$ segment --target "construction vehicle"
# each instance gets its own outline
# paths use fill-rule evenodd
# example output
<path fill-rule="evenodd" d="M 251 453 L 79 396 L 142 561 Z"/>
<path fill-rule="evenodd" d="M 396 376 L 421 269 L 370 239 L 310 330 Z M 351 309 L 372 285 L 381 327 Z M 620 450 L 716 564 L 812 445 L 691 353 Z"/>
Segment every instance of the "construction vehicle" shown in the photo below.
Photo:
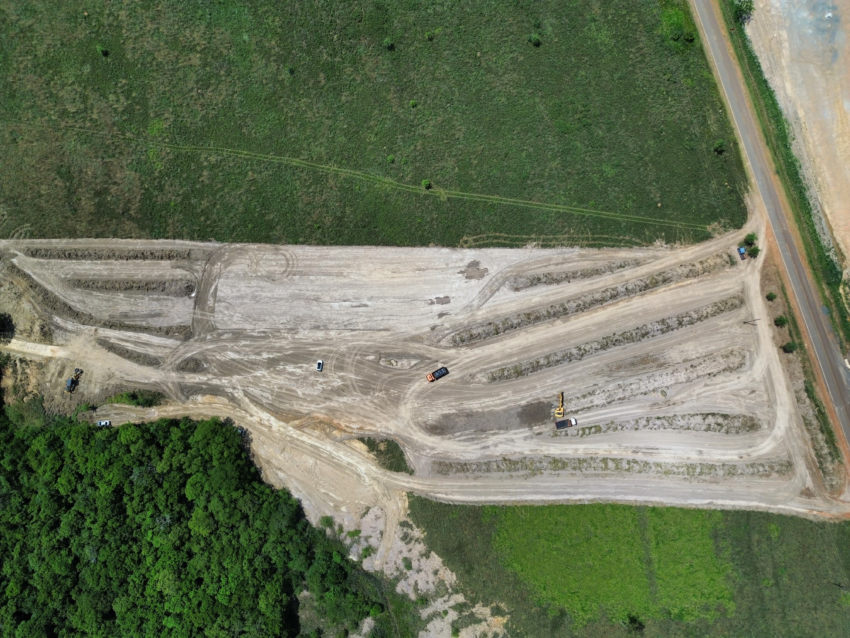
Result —
<path fill-rule="evenodd" d="M 564 395 L 562 391 L 559 395 L 559 404 L 554 413 L 556 418 L 563 418 L 565 413 L 564 404 Z"/>
<path fill-rule="evenodd" d="M 441 367 L 433 372 L 426 375 L 426 377 L 429 382 L 433 382 L 445 376 L 449 373 L 448 369 L 445 367 Z"/>
<path fill-rule="evenodd" d="M 65 392 L 70 394 L 73 393 L 77 386 L 80 378 L 84 370 L 77 368 L 75 368 L 73 377 L 66 380 Z"/>
<path fill-rule="evenodd" d="M 741 260 L 745 260 L 746 258 L 746 248 L 744 247 L 739 247 L 737 251 L 739 255 Z"/>
<path fill-rule="evenodd" d="M 578 421 L 574 418 L 567 418 L 567 419 L 559 421 L 555 423 L 557 430 L 561 430 L 570 427 L 576 426 Z"/>

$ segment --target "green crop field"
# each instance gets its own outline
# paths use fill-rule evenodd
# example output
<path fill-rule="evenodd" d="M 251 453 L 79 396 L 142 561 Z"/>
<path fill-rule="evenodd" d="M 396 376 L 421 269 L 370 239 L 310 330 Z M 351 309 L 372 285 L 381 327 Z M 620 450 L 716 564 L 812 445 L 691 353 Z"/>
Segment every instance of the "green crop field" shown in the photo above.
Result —
<path fill-rule="evenodd" d="M 537 638 L 571 636 L 717 637 L 848 636 L 850 627 L 850 524 L 816 523 L 796 518 L 751 512 L 727 512 L 604 505 L 525 507 L 488 507 L 452 506 L 410 497 L 411 516 L 415 524 L 426 531 L 426 542 L 458 576 L 460 588 L 470 600 L 492 606 L 495 613 L 508 613 L 511 635 Z"/>
<path fill-rule="evenodd" d="M 2 4 L 0 60 L 0 236 L 55 237 L 115 236 L 285 243 L 414 245 L 620 245 L 704 240 L 714 231 L 743 225 L 745 176 L 734 137 L 684 0 L 638 0 L 617 4 L 598 0 L 379 2 L 237 0 L 141 1 L 130 5 L 102 0 L 34 0 Z"/>

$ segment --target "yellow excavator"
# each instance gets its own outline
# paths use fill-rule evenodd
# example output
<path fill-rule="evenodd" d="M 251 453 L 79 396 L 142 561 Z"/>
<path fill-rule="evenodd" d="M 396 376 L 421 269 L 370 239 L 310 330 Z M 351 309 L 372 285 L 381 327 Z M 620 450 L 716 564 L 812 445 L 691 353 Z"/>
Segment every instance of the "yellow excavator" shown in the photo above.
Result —
<path fill-rule="evenodd" d="M 563 418 L 565 414 L 564 405 L 564 395 L 562 391 L 559 395 L 559 404 L 555 411 L 555 418 Z"/>

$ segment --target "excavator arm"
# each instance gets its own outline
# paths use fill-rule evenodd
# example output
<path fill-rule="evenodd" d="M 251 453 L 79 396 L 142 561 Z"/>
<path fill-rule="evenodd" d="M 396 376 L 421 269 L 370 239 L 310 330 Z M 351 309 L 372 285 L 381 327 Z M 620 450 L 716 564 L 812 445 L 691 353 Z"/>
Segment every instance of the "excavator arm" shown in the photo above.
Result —
<path fill-rule="evenodd" d="M 560 418 L 564 417 L 565 412 L 564 407 L 564 396 L 562 391 L 559 395 L 559 404 L 555 411 L 555 417 Z"/>

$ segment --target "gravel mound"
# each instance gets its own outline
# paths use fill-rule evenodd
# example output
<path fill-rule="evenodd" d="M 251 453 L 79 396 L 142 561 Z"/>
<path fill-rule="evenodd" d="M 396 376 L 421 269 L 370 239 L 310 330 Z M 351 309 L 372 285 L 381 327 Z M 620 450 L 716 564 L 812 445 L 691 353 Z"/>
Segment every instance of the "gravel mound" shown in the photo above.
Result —
<path fill-rule="evenodd" d="M 202 360 L 192 357 L 188 357 L 177 364 L 175 368 L 176 372 L 191 373 L 195 373 L 200 372 L 206 368 L 206 364 Z"/>
<path fill-rule="evenodd" d="M 760 421 L 751 415 L 739 414 L 698 413 L 667 416 L 644 417 L 618 422 L 612 421 L 604 424 L 585 427 L 570 428 L 557 432 L 558 436 L 577 437 L 583 437 L 596 434 L 610 433 L 628 431 L 648 431 L 669 430 L 711 432 L 725 434 L 739 434 L 758 431 L 761 427 Z"/>
<path fill-rule="evenodd" d="M 742 476 L 787 476 L 793 469 L 793 464 L 788 460 L 784 459 L 739 463 L 680 463 L 611 457 L 577 457 L 565 458 L 545 456 L 541 457 L 504 458 L 474 462 L 433 461 L 432 472 L 439 475 L 501 473 L 538 475 L 544 472 L 563 472 L 580 474 L 597 473 L 622 473 L 687 477 L 697 479 Z"/>
<path fill-rule="evenodd" d="M 153 367 L 161 365 L 161 359 L 152 355 L 135 351 L 124 347 L 104 339 L 97 339 L 96 342 L 99 346 L 116 355 L 127 360 L 131 361 L 140 365 Z"/>
<path fill-rule="evenodd" d="M 490 322 L 462 330 L 451 336 L 451 343 L 456 346 L 466 345 L 538 323 L 583 312 L 590 309 L 626 299 L 648 291 L 722 270 L 730 267 L 730 261 L 726 253 L 719 253 L 698 262 L 680 265 L 662 272 L 631 280 L 615 286 L 582 295 L 570 300 L 543 308 L 522 313 L 516 313 L 497 321 Z"/>
<path fill-rule="evenodd" d="M 656 392 L 704 378 L 742 369 L 748 360 L 745 352 L 736 348 L 716 353 L 697 359 L 684 362 L 678 367 L 662 372 L 650 374 L 633 381 L 620 382 L 611 387 L 600 388 L 576 397 L 571 397 L 565 400 L 565 408 L 570 412 L 601 407 L 628 400 L 638 396 Z"/>
<path fill-rule="evenodd" d="M 623 269 L 637 266 L 641 264 L 641 260 L 627 260 L 619 262 L 613 262 L 600 267 L 569 271 L 537 273 L 513 276 L 507 283 L 511 290 L 518 291 L 541 285 L 554 285 L 596 277 Z"/>
<path fill-rule="evenodd" d="M 138 292 L 151 292 L 174 297 L 189 297 L 196 291 L 196 285 L 194 281 L 177 279 L 155 280 L 119 280 L 97 279 L 67 279 L 66 283 L 72 287 L 84 290 L 103 291 Z"/>
<path fill-rule="evenodd" d="M 657 337 L 701 322 L 718 315 L 738 309 L 745 303 L 742 295 L 736 295 L 711 304 L 699 309 L 645 324 L 636 328 L 607 336 L 601 339 L 586 343 L 510 366 L 500 368 L 484 373 L 484 381 L 495 382 L 519 378 L 547 368 L 579 360 L 591 355 L 619 346 L 637 343 L 646 339 Z"/>
<path fill-rule="evenodd" d="M 21 251 L 29 257 L 40 259 L 54 259 L 84 261 L 99 261 L 110 260 L 121 261 L 138 260 L 161 261 L 188 260 L 201 256 L 205 251 L 186 249 L 164 249 L 156 250 L 134 249 L 60 248 L 28 248 Z"/>
<path fill-rule="evenodd" d="M 163 326 L 148 326 L 117 321 L 99 319 L 88 313 L 77 310 L 40 285 L 27 273 L 12 264 L 8 264 L 8 273 L 18 279 L 19 284 L 32 296 L 38 306 L 64 318 L 78 323 L 120 331 L 137 332 L 186 339 L 190 338 L 192 333 L 191 326 L 185 325 Z"/>

